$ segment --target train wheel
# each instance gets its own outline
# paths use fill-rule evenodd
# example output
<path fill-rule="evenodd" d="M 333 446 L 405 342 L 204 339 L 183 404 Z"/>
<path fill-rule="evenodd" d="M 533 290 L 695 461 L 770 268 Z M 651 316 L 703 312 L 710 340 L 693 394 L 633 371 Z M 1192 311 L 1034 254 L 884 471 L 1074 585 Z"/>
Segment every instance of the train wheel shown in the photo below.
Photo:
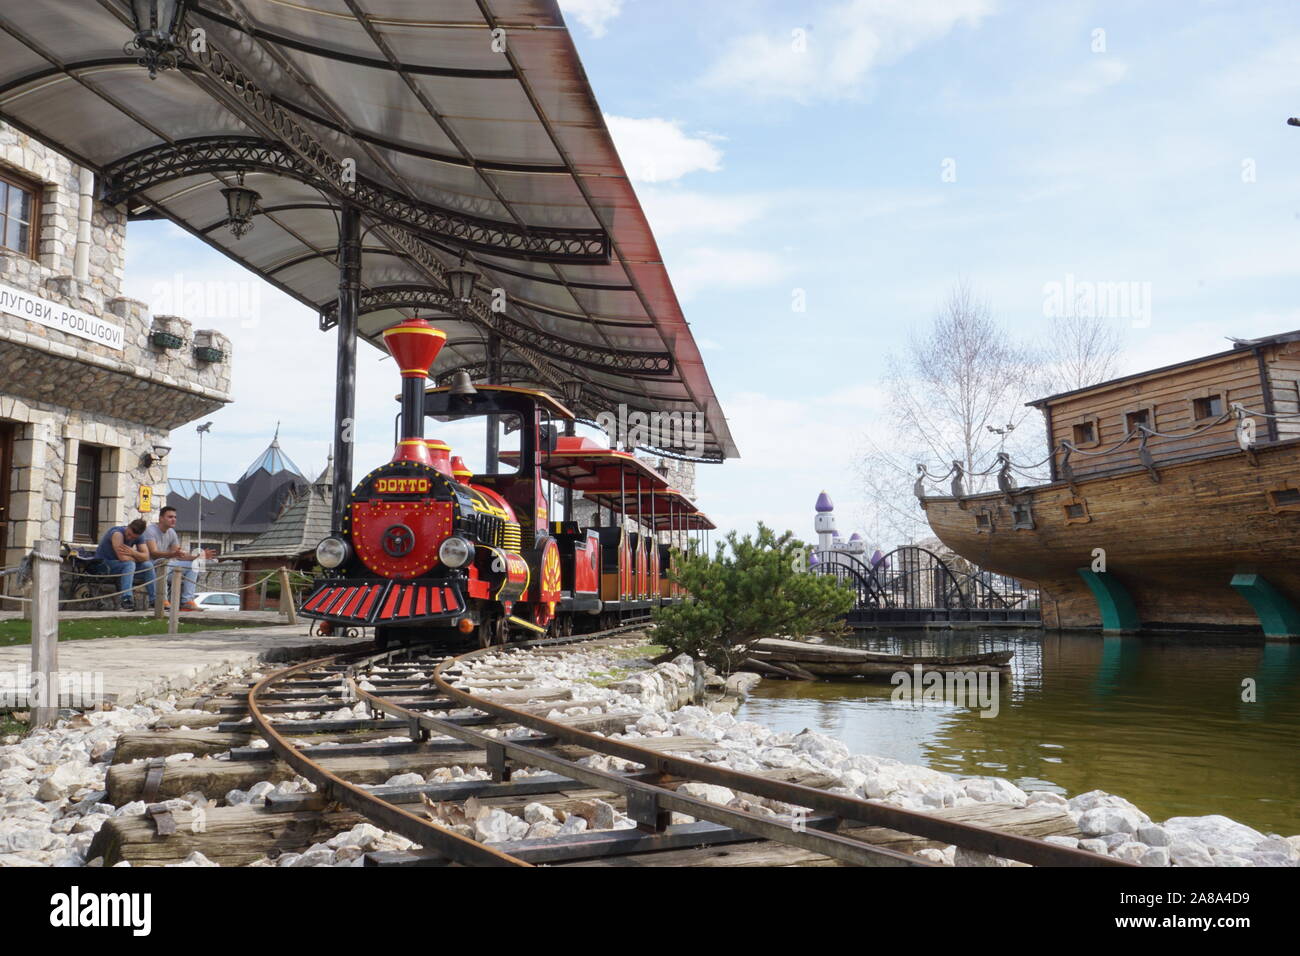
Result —
<path fill-rule="evenodd" d="M 497 619 L 495 626 L 494 643 L 498 645 L 505 645 L 510 641 L 509 624 L 507 617 L 503 615 Z"/>
<path fill-rule="evenodd" d="M 492 645 L 495 632 L 495 626 L 490 618 L 486 618 L 478 624 L 476 631 L 477 638 L 480 648 L 486 648 Z"/>

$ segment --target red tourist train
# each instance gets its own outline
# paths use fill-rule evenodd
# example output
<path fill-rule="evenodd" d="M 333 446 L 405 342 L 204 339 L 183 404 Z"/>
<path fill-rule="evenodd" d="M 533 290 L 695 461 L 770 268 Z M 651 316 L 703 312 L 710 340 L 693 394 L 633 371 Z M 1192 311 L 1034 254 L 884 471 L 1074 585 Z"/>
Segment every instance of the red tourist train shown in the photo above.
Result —
<path fill-rule="evenodd" d="M 714 527 L 693 503 L 635 456 L 558 430 L 575 419 L 573 413 L 544 392 L 506 386 L 425 387 L 430 367 L 445 341 L 445 334 L 421 319 L 409 319 L 383 332 L 385 343 L 400 366 L 403 384 L 400 436 L 393 459 L 365 476 L 351 493 L 341 528 L 320 543 L 316 554 L 325 574 L 303 603 L 302 614 L 340 628 L 374 626 L 376 643 L 474 635 L 482 646 L 506 642 L 513 635 L 536 636 L 591 631 L 649 617 L 651 608 L 683 597 L 666 576 L 673 554 L 658 532 L 691 532 Z M 424 437 L 425 416 L 446 422 L 485 417 L 494 437 L 499 424 L 518 438 L 518 449 L 497 453 L 495 437 L 489 440 L 487 473 L 473 474 L 444 442 Z M 579 491 L 596 505 L 595 526 L 581 527 L 573 520 L 550 521 L 549 487 Z M 627 531 L 628 518 L 639 530 Z"/>

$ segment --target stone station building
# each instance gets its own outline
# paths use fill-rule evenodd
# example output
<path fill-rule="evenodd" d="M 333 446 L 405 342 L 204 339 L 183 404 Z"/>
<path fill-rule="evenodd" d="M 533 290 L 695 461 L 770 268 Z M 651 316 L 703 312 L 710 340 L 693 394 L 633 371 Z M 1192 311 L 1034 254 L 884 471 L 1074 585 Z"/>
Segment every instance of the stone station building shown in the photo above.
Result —
<path fill-rule="evenodd" d="M 211 330 L 194 330 L 182 317 L 149 315 L 146 304 L 122 295 L 127 217 L 126 209 L 98 201 L 96 175 L 15 130 L 0 123 L 0 568 L 14 568 L 39 538 L 91 545 L 110 527 L 142 516 L 154 521 L 166 495 L 168 432 L 229 403 L 231 349 L 225 336 Z M 17 578 L 7 576 L 2 593 L 11 593 Z"/>

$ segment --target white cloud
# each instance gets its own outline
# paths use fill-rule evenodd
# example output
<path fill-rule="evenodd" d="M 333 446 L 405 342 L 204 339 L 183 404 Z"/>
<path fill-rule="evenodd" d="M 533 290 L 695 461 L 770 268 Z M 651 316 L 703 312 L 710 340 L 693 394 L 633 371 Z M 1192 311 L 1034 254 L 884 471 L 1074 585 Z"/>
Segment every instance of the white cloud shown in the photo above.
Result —
<path fill-rule="evenodd" d="M 681 264 L 673 266 L 669 271 L 680 299 L 687 301 L 700 292 L 725 288 L 760 287 L 780 280 L 790 273 L 788 264 L 779 257 L 764 250 L 750 249 L 729 246 L 724 248 L 698 247 L 686 250 L 680 258 Z"/>
<path fill-rule="evenodd" d="M 597 38 L 606 35 L 608 22 L 621 14 L 622 0 L 559 0 L 559 5 L 564 14 L 573 16 L 586 28 L 590 35 Z"/>
<path fill-rule="evenodd" d="M 1121 81 L 1129 71 L 1125 61 L 1109 56 L 1096 55 L 1083 70 L 1066 85 L 1066 91 L 1077 96 L 1089 96 Z"/>
<path fill-rule="evenodd" d="M 819 492 L 827 489 L 836 505 L 844 537 L 853 531 L 854 516 L 866 508 L 852 464 L 867 423 L 889 406 L 887 393 L 873 385 L 853 384 L 816 397 L 793 393 L 747 391 L 719 396 L 742 457 L 718 467 L 697 467 L 697 499 L 719 526 L 719 539 L 728 529 L 751 534 L 760 520 L 777 531 L 791 530 L 804 541 L 813 540 L 813 507 Z M 818 414 L 809 415 L 810 406 L 819 409 Z"/>
<path fill-rule="evenodd" d="M 683 233 L 731 233 L 755 221 L 765 213 L 769 203 L 768 198 L 754 195 L 717 195 L 682 189 L 646 187 L 638 190 L 638 195 L 654 233 L 659 237 Z"/>
<path fill-rule="evenodd" d="M 897 61 L 918 47 L 943 37 L 959 24 L 974 26 L 993 11 L 993 0 L 850 0 L 823 10 L 814 29 L 798 24 L 772 32 L 746 34 L 733 40 L 702 80 L 704 85 L 739 90 L 760 97 L 805 102 L 810 100 L 849 98 L 862 94 L 872 70 Z"/>
<path fill-rule="evenodd" d="M 657 118 L 631 118 L 605 114 L 605 120 L 631 181 L 643 183 L 661 183 L 679 179 L 690 173 L 698 171 L 716 172 L 721 169 L 722 151 L 714 144 L 718 137 L 705 135 L 691 136 L 684 132 L 679 121 Z"/>

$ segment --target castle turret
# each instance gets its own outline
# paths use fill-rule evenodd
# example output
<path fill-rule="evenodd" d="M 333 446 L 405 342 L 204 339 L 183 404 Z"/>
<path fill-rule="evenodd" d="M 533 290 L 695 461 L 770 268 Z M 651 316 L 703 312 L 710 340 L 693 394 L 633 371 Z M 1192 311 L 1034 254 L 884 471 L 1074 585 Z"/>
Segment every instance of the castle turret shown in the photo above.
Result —
<path fill-rule="evenodd" d="M 818 536 L 819 550 L 831 550 L 834 545 L 833 537 L 837 534 L 833 512 L 834 506 L 827 493 L 823 490 L 818 497 L 815 507 L 817 513 L 815 519 L 815 530 Z"/>

